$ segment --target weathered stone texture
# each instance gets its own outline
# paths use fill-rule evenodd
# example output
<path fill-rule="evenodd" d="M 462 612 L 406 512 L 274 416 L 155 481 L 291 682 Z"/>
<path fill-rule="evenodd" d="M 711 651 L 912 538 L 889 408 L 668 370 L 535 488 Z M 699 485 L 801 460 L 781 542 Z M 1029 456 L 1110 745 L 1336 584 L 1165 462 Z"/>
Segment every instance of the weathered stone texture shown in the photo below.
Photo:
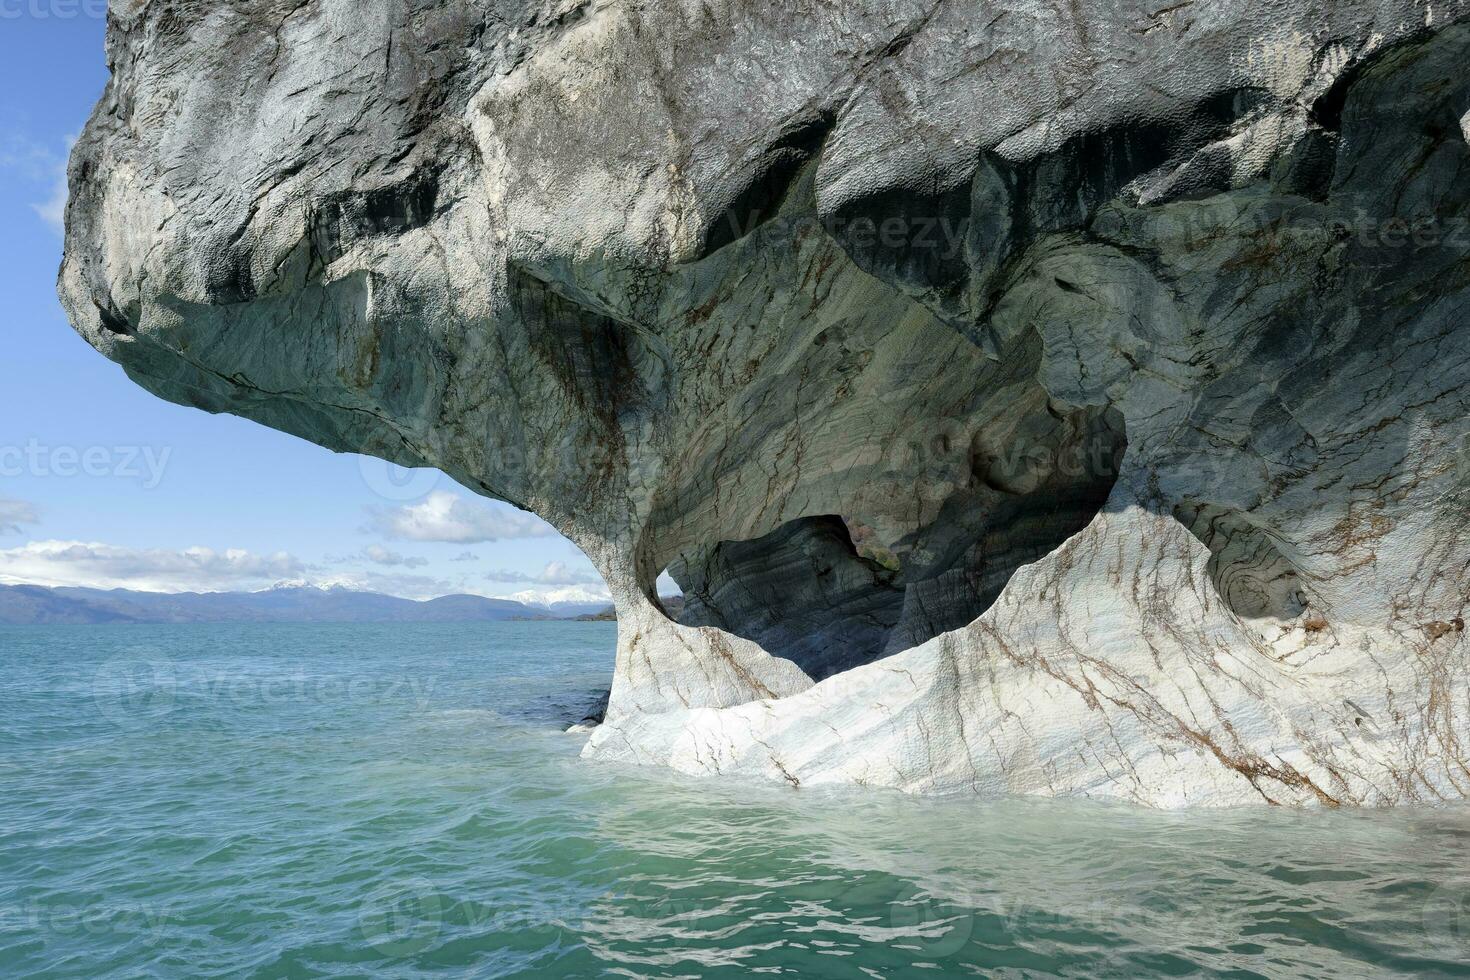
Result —
<path fill-rule="evenodd" d="M 1464 797 L 1470 790 L 1470 650 L 1463 627 L 1470 582 L 1470 73 L 1470 3 L 1357 0 L 1330 3 L 828 0 L 384 0 L 137 0 L 114 6 L 107 50 L 115 76 L 74 152 L 62 297 L 80 334 L 161 397 L 247 417 L 329 446 L 442 469 L 466 485 L 537 512 L 580 545 L 609 581 L 621 616 L 613 700 L 586 754 L 812 784 L 847 780 L 910 790 L 1090 794 L 1165 806 L 1251 802 L 1391 804 Z M 682 625 L 664 616 L 652 584 L 670 566 L 691 595 Z"/>

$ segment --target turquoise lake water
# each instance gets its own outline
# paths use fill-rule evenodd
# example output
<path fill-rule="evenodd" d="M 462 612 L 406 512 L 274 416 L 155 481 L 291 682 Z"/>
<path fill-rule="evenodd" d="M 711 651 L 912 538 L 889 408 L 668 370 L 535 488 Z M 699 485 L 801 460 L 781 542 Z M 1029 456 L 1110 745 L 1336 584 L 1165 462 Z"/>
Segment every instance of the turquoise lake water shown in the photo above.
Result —
<path fill-rule="evenodd" d="M 1256 976 L 1470 976 L 1470 809 L 1339 812 L 1228 811 L 1165 814 L 1083 802 L 916 800 L 888 793 L 816 792 L 580 762 L 581 738 L 561 732 L 609 682 L 615 628 L 608 623 L 474 625 L 0 628 L 0 976 L 109 977 L 545 977 Z"/>

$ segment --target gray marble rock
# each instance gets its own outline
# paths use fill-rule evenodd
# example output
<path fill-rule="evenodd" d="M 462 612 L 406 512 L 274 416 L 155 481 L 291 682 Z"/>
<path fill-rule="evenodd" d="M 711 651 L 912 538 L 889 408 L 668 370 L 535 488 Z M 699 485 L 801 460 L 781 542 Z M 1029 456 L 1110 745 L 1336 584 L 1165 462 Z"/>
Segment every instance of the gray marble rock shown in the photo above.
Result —
<path fill-rule="evenodd" d="M 612 699 L 586 755 L 811 784 L 851 781 L 918 791 L 1110 796 L 1158 806 L 1247 802 L 1389 804 L 1462 798 L 1470 791 L 1470 652 L 1463 630 L 1470 576 L 1470 144 L 1470 3 L 1355 0 L 1333 3 L 818 0 L 383 0 L 135 0 L 113 4 L 107 45 L 113 78 L 74 152 L 61 297 L 79 333 L 162 398 L 250 418 L 330 447 L 443 470 L 465 485 L 538 513 L 582 547 L 610 584 L 621 624 Z M 670 567 L 691 595 L 681 623 L 664 614 L 653 583 Z"/>

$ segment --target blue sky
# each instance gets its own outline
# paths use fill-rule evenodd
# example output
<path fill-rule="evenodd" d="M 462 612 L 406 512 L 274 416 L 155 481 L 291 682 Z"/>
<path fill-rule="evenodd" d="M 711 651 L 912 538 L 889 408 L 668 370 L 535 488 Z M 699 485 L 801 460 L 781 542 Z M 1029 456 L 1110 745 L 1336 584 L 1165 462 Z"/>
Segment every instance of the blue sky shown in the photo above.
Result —
<path fill-rule="evenodd" d="M 367 588 L 418 598 L 460 592 L 497 596 L 532 594 L 550 599 L 607 595 L 604 585 L 579 550 L 532 516 L 470 494 L 439 473 L 402 471 L 361 457 L 339 455 L 246 421 L 171 405 L 146 394 L 72 332 L 56 298 L 54 285 L 60 257 L 65 154 L 105 85 L 104 21 L 91 15 L 97 0 L 0 0 L 0 311 L 0 582 L 133 588 L 158 591 L 260 589 L 286 579 Z"/>

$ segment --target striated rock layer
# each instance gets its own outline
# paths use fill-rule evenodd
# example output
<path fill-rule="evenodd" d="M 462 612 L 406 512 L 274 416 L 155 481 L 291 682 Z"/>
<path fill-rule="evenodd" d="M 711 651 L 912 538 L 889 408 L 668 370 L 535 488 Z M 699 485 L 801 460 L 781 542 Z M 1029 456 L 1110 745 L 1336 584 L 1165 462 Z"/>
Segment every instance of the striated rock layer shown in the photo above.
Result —
<path fill-rule="evenodd" d="M 74 153 L 61 296 L 80 334 L 160 397 L 256 420 L 333 448 L 443 469 L 465 485 L 537 512 L 580 545 L 609 581 L 621 617 L 614 692 L 587 756 L 812 784 L 849 782 L 914 791 L 1090 795 L 1154 804 L 1392 804 L 1463 798 L 1470 790 L 1470 650 L 1463 632 L 1470 572 L 1470 224 L 1470 2 L 958 3 L 941 0 L 383 0 L 136 0 L 114 4 L 107 48 L 114 77 Z M 669 620 L 653 589 L 667 567 L 689 595 L 682 624 Z"/>

